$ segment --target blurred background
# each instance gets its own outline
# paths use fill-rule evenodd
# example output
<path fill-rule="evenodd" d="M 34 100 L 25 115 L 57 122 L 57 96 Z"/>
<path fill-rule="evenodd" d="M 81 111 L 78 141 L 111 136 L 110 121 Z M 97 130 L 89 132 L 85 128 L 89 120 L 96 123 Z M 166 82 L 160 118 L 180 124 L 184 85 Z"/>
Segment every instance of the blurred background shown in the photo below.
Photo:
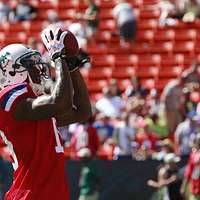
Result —
<path fill-rule="evenodd" d="M 12 43 L 23 43 L 41 52 L 45 61 L 51 66 L 51 62 L 40 38 L 40 31 L 50 24 L 56 24 L 70 30 L 77 38 L 80 48 L 79 57 L 90 56 L 90 62 L 84 64 L 80 69 L 88 87 L 93 109 L 93 117 L 81 124 L 73 124 L 59 129 L 64 141 L 66 161 L 66 172 L 68 176 L 71 195 L 71 200 L 134 200 L 173 200 L 186 199 L 200 200 L 200 64 L 200 0 L 194 0 L 57 0 L 0 0 L 0 48 Z M 12 170 L 10 163 L 9 153 L 3 141 L 0 146 L 0 198 L 1 200 L 12 182 Z M 54 68 L 50 70 L 54 79 Z"/>

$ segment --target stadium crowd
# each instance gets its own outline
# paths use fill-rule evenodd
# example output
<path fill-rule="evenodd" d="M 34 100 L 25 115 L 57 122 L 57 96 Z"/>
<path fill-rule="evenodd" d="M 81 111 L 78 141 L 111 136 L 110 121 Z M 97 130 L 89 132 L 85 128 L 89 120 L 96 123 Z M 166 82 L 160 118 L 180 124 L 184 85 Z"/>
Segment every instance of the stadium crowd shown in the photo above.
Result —
<path fill-rule="evenodd" d="M 102 159 L 113 160 L 130 159 L 141 160 L 156 159 L 165 163 L 158 170 L 158 181 L 149 180 L 147 184 L 152 187 L 157 188 L 162 188 L 166 198 L 170 200 L 179 200 L 178 196 L 173 198 L 171 192 L 175 195 L 174 190 L 170 190 L 168 196 L 164 190 L 170 184 L 176 182 L 177 178 L 174 174 L 177 162 L 184 158 L 189 158 L 188 164 L 185 173 L 185 177 L 182 186 L 177 186 L 182 193 L 185 193 L 185 186 L 187 182 L 191 182 L 192 188 L 191 193 L 194 200 L 200 200 L 200 91 L 200 74 L 198 60 L 193 61 L 190 67 L 182 72 L 180 76 L 167 84 L 162 92 L 158 91 L 154 85 L 144 86 L 139 77 L 133 77 L 127 85 L 125 90 L 121 90 L 117 79 L 110 79 L 107 85 L 102 88 L 102 94 L 98 97 L 96 101 L 92 101 L 93 113 L 93 117 L 86 122 L 79 124 L 73 124 L 60 129 L 61 134 L 65 142 L 65 152 L 66 158 L 71 159 L 82 160 L 83 155 L 82 150 L 87 149 L 85 156 Z M 57 13 L 53 10 L 48 12 L 47 23 L 55 23 L 68 28 L 76 35 L 81 49 L 82 56 L 88 55 L 87 48 L 87 42 L 91 43 L 95 42 L 95 35 L 98 31 L 99 19 L 99 7 L 91 0 L 89 0 L 87 12 L 77 14 L 77 19 L 69 26 L 65 23 L 59 20 Z M 159 20 L 160 26 L 176 25 L 177 20 L 183 20 L 185 23 L 194 21 L 196 17 L 199 17 L 199 1 L 187 0 L 162 0 L 158 6 L 161 10 L 161 15 Z M 33 20 L 37 15 L 37 9 L 23 0 L 13 2 L 12 4 L 8 4 L 8 1 L 0 0 L 0 22 L 2 25 L 6 21 L 13 24 L 18 21 Z M 120 37 L 135 37 L 136 25 L 130 36 L 130 25 L 132 28 L 136 23 L 134 16 L 129 16 L 131 20 L 123 23 L 118 22 L 119 28 L 116 33 L 112 33 L 112 37 L 120 36 Z M 28 39 L 28 45 L 42 52 L 45 60 L 50 61 L 41 43 L 33 37 Z M 115 8 L 114 15 L 116 19 L 122 9 L 129 10 L 128 3 L 120 1 L 123 4 L 121 8 Z M 2 145 L 2 155 L 6 155 L 3 143 Z M 87 65 L 86 70 L 89 70 L 93 66 Z M 83 74 L 86 69 L 82 68 Z M 127 29 L 129 32 L 127 36 Z"/>

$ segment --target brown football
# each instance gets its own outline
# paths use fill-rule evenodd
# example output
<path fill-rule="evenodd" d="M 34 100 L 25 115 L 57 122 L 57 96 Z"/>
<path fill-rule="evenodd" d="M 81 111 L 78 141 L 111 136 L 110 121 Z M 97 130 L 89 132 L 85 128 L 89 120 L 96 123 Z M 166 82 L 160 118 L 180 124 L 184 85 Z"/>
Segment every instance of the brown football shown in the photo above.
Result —
<path fill-rule="evenodd" d="M 66 55 L 68 58 L 73 57 L 77 55 L 79 51 L 79 47 L 78 42 L 76 38 L 73 33 L 72 33 L 68 30 L 64 30 L 60 29 L 59 32 L 60 35 L 63 31 L 66 31 L 67 33 L 64 39 L 65 51 Z"/>

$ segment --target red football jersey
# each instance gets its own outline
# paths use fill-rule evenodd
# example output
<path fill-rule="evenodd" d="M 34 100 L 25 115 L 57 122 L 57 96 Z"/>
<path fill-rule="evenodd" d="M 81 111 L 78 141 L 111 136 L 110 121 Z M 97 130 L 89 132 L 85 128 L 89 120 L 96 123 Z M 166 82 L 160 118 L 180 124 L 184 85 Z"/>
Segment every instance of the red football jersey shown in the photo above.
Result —
<path fill-rule="evenodd" d="M 26 83 L 9 86 L 0 92 L 0 133 L 5 142 L 8 146 L 11 152 L 13 160 L 13 166 L 15 170 L 13 184 L 5 196 L 5 200 L 53 200 L 57 199 L 62 200 L 68 200 L 69 196 L 64 169 L 64 150 L 56 127 L 55 120 L 50 118 L 50 119 L 34 121 L 28 120 L 15 120 L 13 116 L 13 112 L 18 102 L 23 98 L 27 97 L 34 98 L 36 97 L 31 88 L 27 83 Z"/>

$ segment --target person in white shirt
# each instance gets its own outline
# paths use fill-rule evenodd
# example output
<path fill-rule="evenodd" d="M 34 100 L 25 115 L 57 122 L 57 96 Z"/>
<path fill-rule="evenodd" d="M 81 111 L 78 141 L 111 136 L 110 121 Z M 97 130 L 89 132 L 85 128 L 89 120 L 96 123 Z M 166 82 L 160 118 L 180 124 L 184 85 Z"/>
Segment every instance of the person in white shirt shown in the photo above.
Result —
<path fill-rule="evenodd" d="M 103 113 L 105 116 L 112 117 L 116 117 L 120 116 L 121 110 L 125 107 L 125 103 L 121 97 L 114 93 L 116 92 L 111 89 L 113 88 L 107 87 L 105 88 L 103 88 L 103 92 L 104 96 L 97 101 L 95 105 L 95 107 L 98 111 Z"/>
<path fill-rule="evenodd" d="M 177 146 L 178 153 L 183 156 L 189 156 L 189 155 L 191 151 L 191 142 L 195 137 L 197 130 L 197 125 L 196 127 L 197 122 L 194 119 L 194 118 L 196 114 L 194 111 L 191 111 L 187 116 L 187 118 L 177 126 L 175 133 L 175 142 Z"/>
<path fill-rule="evenodd" d="M 200 101 L 197 105 L 197 107 L 196 111 L 197 115 L 199 115 L 200 117 Z"/>
<path fill-rule="evenodd" d="M 115 159 L 119 159 L 124 157 L 132 159 L 132 149 L 133 149 L 132 145 L 134 141 L 135 135 L 135 130 L 131 125 L 130 127 L 129 120 L 129 115 L 125 112 L 121 114 L 121 120 L 116 128 L 115 127 L 114 133 L 116 140 L 116 144 L 117 144 L 114 151 L 114 157 Z"/>
<path fill-rule="evenodd" d="M 118 1 L 117 5 L 113 8 L 113 16 L 116 21 L 117 26 L 119 31 L 120 37 L 120 44 L 123 45 L 127 43 L 132 43 L 134 40 L 136 35 L 137 27 L 136 18 L 134 14 L 134 11 L 131 4 L 128 3 L 124 0 L 118 0 Z"/>
<path fill-rule="evenodd" d="M 1 0 L 0 3 L 0 24 L 2 24 L 8 21 L 9 14 L 11 10 L 10 6 L 8 5 L 6 0 Z"/>

